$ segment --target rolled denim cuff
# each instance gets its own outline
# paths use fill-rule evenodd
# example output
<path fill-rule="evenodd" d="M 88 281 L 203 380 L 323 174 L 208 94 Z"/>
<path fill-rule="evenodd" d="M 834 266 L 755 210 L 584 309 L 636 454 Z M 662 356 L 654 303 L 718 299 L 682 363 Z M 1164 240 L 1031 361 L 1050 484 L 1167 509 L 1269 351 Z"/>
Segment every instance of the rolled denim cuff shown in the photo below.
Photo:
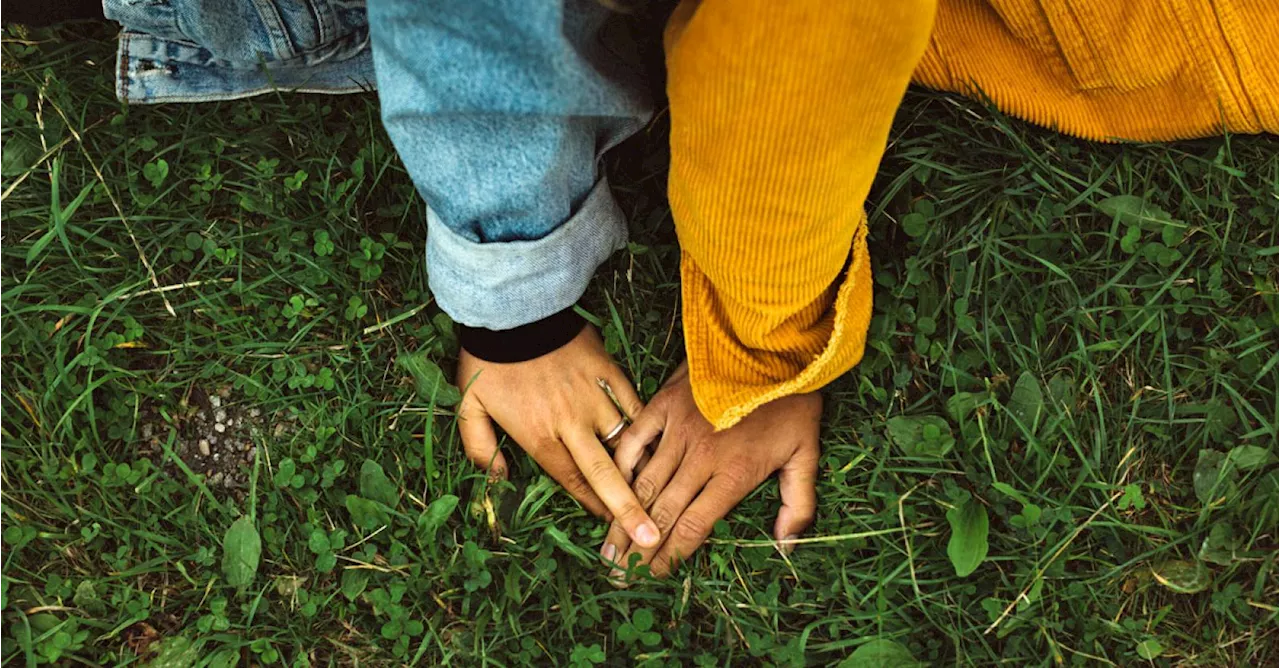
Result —
<path fill-rule="evenodd" d="M 484 243 L 472 241 L 450 230 L 434 211 L 428 208 L 426 254 L 430 288 L 438 305 L 456 321 L 468 326 L 497 330 L 507 330 L 536 321 L 573 306 L 582 295 L 595 271 L 611 254 L 625 245 L 627 238 L 625 219 L 602 176 L 592 188 L 576 212 L 566 221 L 545 237 L 536 240 Z"/>

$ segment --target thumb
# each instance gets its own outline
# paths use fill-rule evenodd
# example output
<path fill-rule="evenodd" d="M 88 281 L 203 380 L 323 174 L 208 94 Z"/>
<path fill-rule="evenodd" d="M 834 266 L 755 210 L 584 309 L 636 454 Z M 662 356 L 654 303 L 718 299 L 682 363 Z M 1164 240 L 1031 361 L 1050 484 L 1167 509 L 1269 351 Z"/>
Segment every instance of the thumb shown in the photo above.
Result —
<path fill-rule="evenodd" d="M 782 504 L 775 523 L 774 533 L 776 540 L 785 541 L 794 539 L 812 523 L 816 512 L 816 482 L 818 459 L 817 452 L 802 448 L 795 453 L 779 471 L 779 485 Z M 780 544 L 780 548 L 788 554 L 796 547 L 792 544 Z"/>
<path fill-rule="evenodd" d="M 486 412 L 472 401 L 469 409 L 465 408 L 459 412 L 459 433 L 466 456 L 477 466 L 489 473 L 490 480 L 505 479 L 508 471 L 507 463 L 504 456 L 499 449 L 497 437 L 493 424 Z"/>

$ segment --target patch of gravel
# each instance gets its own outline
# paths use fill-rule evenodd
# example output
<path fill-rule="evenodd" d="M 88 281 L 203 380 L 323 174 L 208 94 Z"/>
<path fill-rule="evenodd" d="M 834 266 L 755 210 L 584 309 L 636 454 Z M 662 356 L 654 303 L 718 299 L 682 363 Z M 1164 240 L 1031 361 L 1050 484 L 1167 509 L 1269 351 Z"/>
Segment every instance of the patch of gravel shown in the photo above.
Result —
<path fill-rule="evenodd" d="M 268 416 L 250 402 L 238 403 L 230 387 L 224 386 L 211 393 L 196 391 L 177 408 L 179 431 L 173 450 L 193 472 L 203 476 L 207 487 L 216 495 L 242 498 L 248 487 L 258 443 L 267 433 Z M 168 427 L 155 410 L 144 410 L 140 422 L 143 454 L 150 457 L 159 465 L 166 460 L 161 442 L 168 437 Z M 174 463 L 164 463 L 162 469 L 172 476 L 180 478 L 184 475 Z M 277 436 L 284 431 L 284 423 L 276 423 L 270 431 Z"/>

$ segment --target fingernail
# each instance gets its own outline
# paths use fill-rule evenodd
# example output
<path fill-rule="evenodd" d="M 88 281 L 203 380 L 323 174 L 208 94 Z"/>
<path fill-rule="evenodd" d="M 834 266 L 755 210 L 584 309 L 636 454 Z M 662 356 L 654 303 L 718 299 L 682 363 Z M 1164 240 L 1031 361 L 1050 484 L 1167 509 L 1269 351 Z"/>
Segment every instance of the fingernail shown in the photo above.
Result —
<path fill-rule="evenodd" d="M 792 534 L 781 539 L 778 544 L 778 549 L 788 556 L 792 554 L 797 546 L 795 542 L 789 542 L 798 539 L 798 535 Z"/>
<path fill-rule="evenodd" d="M 610 543 L 606 543 L 603 547 L 601 551 L 602 556 L 606 561 L 613 562 L 616 555 L 617 550 L 616 546 Z"/>
<path fill-rule="evenodd" d="M 623 570 L 615 567 L 610 572 L 608 576 L 609 583 L 616 588 L 627 588 L 631 584 L 627 581 L 626 574 Z"/>
<path fill-rule="evenodd" d="M 656 526 L 651 522 L 646 522 L 637 527 L 634 538 L 643 547 L 652 547 L 657 544 L 660 536 Z"/>

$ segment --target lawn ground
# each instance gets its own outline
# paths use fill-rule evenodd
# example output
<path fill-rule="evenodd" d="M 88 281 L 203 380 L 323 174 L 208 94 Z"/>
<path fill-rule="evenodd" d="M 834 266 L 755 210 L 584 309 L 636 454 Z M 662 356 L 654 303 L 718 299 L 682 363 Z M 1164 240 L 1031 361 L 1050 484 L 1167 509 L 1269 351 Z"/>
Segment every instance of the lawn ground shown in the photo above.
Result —
<path fill-rule="evenodd" d="M 521 456 L 508 489 L 488 489 L 461 456 L 446 376 L 457 346 L 449 320 L 431 303 L 422 262 L 424 209 L 379 124 L 375 96 L 268 95 L 234 103 L 125 108 L 112 98 L 113 48 L 108 31 L 81 26 L 52 33 L 5 30 L 3 84 L 2 658 L 7 666 L 57 661 L 94 665 L 407 664 L 508 665 L 906 665 L 903 653 L 926 665 L 1274 665 L 1277 659 L 1277 146 L 1274 137 L 1236 137 L 1133 147 L 1084 143 L 1002 117 L 976 103 L 913 89 L 901 108 L 869 207 L 876 308 L 866 360 L 827 389 L 818 521 L 789 558 L 768 543 L 777 487 L 767 483 L 716 529 L 710 545 L 672 579 L 613 589 L 596 553 L 605 530 Z M 633 244 L 601 269 L 583 305 L 647 397 L 681 358 L 676 247 L 666 203 L 662 120 L 610 157 L 611 179 L 633 224 Z"/>

